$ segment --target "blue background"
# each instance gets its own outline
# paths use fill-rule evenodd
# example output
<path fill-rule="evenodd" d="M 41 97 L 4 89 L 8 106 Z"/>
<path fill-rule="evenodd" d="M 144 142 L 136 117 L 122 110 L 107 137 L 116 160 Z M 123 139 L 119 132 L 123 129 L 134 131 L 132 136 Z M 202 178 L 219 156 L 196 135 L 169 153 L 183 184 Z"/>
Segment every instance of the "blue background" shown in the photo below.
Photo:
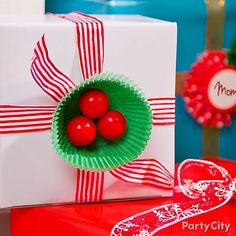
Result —
<path fill-rule="evenodd" d="M 178 23 L 178 37 L 177 60 L 177 71 L 184 71 L 188 70 L 190 65 L 196 60 L 197 55 L 203 51 L 205 47 L 205 40 L 207 13 L 204 0 L 129 0 L 118 0 L 114 1 L 104 0 L 46 0 L 46 12 L 59 13 L 67 13 L 73 11 L 81 11 L 86 13 L 95 14 L 139 14 L 170 21 L 174 21 Z M 176 108 L 176 161 L 179 162 L 187 158 L 198 158 L 202 156 L 202 127 L 195 122 L 186 112 L 182 98 L 177 95 Z M 236 160 L 236 119 L 235 117 L 232 126 L 221 130 L 220 141 L 220 156 Z M 236 38 L 236 0 L 226 0 L 225 3 L 226 12 L 224 34 L 224 48 L 229 48 L 234 38 Z"/>

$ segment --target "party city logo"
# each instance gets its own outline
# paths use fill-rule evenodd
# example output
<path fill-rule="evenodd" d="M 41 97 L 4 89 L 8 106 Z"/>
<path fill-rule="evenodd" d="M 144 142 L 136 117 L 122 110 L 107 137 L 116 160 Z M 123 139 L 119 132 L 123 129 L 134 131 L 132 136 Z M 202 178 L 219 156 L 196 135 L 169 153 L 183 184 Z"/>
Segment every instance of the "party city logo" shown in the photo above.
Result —
<path fill-rule="evenodd" d="M 208 232 L 210 230 L 218 231 L 222 231 L 226 233 L 229 231 L 231 225 L 220 221 L 213 221 L 210 223 L 205 223 L 201 222 L 197 223 L 190 223 L 186 221 L 183 221 L 182 224 L 182 230 L 189 230 L 193 231 L 196 230 L 200 230 L 206 232 Z"/>

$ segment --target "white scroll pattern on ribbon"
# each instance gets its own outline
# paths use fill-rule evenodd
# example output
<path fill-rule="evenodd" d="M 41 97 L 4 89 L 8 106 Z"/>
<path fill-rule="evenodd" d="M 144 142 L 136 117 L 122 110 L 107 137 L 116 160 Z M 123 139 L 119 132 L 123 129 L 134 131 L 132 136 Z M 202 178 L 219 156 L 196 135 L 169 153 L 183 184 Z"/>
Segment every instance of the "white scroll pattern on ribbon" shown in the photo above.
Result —
<path fill-rule="evenodd" d="M 195 160 L 187 159 L 179 166 L 178 173 L 178 180 L 182 193 L 190 199 L 187 200 L 173 203 L 166 205 L 156 207 L 132 216 L 120 222 L 114 226 L 111 232 L 110 236 L 123 236 L 134 235 L 138 236 L 145 235 L 154 235 L 159 231 L 172 225 L 189 218 L 198 215 L 211 211 L 220 207 L 227 203 L 232 197 L 236 189 L 236 180 L 231 178 L 225 169 L 209 161 Z M 212 180 L 200 180 L 196 182 L 184 179 L 184 176 L 189 169 L 195 166 L 197 166 L 206 170 L 212 176 Z M 219 179 L 214 179 L 216 177 Z"/>

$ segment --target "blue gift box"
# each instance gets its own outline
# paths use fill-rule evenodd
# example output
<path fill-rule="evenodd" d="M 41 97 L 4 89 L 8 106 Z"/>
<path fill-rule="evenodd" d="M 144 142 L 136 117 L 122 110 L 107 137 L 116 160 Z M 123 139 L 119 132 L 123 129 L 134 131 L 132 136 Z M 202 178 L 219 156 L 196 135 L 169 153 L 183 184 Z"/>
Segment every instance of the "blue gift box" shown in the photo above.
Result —
<path fill-rule="evenodd" d="M 188 71 L 190 66 L 196 59 L 198 54 L 202 53 L 205 47 L 207 16 L 206 0 L 200 0 L 196 1 L 190 0 L 172 0 L 168 1 L 164 0 L 80 0 L 46 0 L 46 12 L 59 13 L 67 13 L 73 11 L 80 11 L 91 14 L 139 14 L 152 17 L 170 21 L 174 21 L 178 23 L 178 38 L 177 61 L 177 71 Z M 189 157 L 196 158 L 203 156 L 203 131 L 202 127 L 194 121 L 190 115 L 186 112 L 183 101 L 181 96 L 177 95 L 176 106 L 176 161 L 179 162 Z M 224 5 L 225 9 L 223 44 L 223 48 L 229 48 L 234 38 L 236 38 L 236 0 L 218 0 Z M 219 156 L 236 160 L 236 118 L 234 118 L 231 126 L 226 128 L 221 129 L 220 133 L 219 148 Z"/>

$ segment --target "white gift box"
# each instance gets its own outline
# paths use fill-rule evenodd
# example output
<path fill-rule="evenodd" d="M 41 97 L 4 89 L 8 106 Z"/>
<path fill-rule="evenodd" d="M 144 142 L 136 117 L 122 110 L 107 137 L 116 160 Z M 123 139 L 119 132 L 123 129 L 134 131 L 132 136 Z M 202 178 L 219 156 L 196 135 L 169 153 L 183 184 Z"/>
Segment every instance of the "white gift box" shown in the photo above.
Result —
<path fill-rule="evenodd" d="M 173 176 L 174 170 L 174 112 L 176 45 L 177 24 L 140 16 L 125 16 L 100 15 L 95 16 L 102 21 L 104 26 L 104 62 L 103 71 L 125 74 L 129 79 L 134 81 L 143 92 L 146 98 L 160 98 L 149 101 L 156 110 L 157 122 L 152 128 L 152 134 L 147 146 L 139 158 L 148 160 L 155 159 L 160 163 L 159 168 L 162 172 L 159 177 L 168 173 Z M 0 95 L 0 105 L 57 105 L 35 82 L 30 71 L 31 62 L 35 46 L 40 38 L 44 35 L 51 61 L 55 64 L 57 68 L 70 78 L 78 85 L 83 80 L 78 55 L 75 23 L 51 15 L 40 17 L 0 17 Z M 72 203 L 82 198 L 81 202 L 87 202 L 92 201 L 92 197 L 86 196 L 86 191 L 90 191 L 91 194 L 96 194 L 96 190 L 91 193 L 91 189 L 94 187 L 92 182 L 84 183 L 84 191 L 79 188 L 82 181 L 76 169 L 70 166 L 57 156 L 51 144 L 50 129 L 45 131 L 8 134 L 1 133 L 0 140 L 0 208 L 28 205 L 59 203 Z M 102 201 L 125 199 L 171 196 L 173 192 L 171 188 L 166 189 L 161 187 L 144 184 L 126 182 L 115 177 L 107 170 L 104 174 L 102 194 Z M 0 122 L 2 131 L 6 123 L 5 113 L 2 112 Z M 166 177 L 172 186 L 171 178 Z"/>
<path fill-rule="evenodd" d="M 35 0 L 30 2 L 27 0 L 1 0 L 0 3 L 0 15 L 43 15 L 45 11 L 45 1 L 43 0 Z"/>

